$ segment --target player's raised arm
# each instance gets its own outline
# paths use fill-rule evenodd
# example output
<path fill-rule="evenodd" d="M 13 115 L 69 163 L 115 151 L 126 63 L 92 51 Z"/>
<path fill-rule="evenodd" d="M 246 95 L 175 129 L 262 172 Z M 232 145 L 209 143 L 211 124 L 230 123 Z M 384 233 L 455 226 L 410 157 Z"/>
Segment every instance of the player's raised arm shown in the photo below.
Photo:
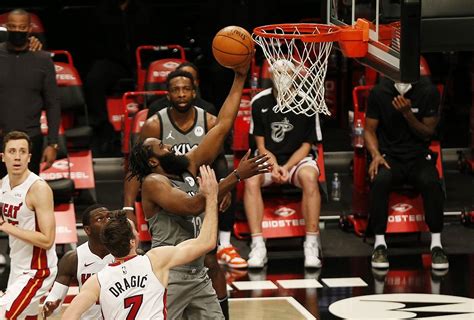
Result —
<path fill-rule="evenodd" d="M 224 103 L 221 108 L 217 118 L 215 126 L 208 132 L 198 147 L 192 150 L 187 154 L 190 160 L 190 171 L 197 172 L 197 169 L 203 164 L 208 164 L 212 163 L 219 153 L 226 137 L 233 125 L 240 105 L 242 92 L 246 79 L 251 60 L 251 55 L 249 55 L 249 59 L 243 64 L 237 67 L 233 68 L 235 73 L 233 85 Z"/>
<path fill-rule="evenodd" d="M 75 297 L 71 303 L 65 311 L 61 319 L 70 320 L 80 319 L 83 313 L 99 300 L 100 290 L 100 285 L 98 280 L 97 275 L 93 275 L 86 281 L 81 290 L 79 294 Z"/>

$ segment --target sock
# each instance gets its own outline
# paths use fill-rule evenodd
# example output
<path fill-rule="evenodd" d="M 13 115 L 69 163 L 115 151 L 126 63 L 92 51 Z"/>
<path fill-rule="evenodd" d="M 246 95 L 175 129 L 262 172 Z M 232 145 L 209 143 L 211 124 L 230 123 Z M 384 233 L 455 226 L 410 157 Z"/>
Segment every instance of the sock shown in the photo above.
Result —
<path fill-rule="evenodd" d="M 385 235 L 383 234 L 381 235 L 375 235 L 375 238 L 374 249 L 378 247 L 380 245 L 382 245 L 386 247 L 387 249 L 387 245 L 385 241 Z"/>
<path fill-rule="evenodd" d="M 218 299 L 222 312 L 226 320 L 229 320 L 229 313 L 228 300 L 228 296 L 223 297 L 225 298 L 219 299 Z"/>
<path fill-rule="evenodd" d="M 441 247 L 442 249 L 441 240 L 441 233 L 431 233 L 431 243 L 430 250 L 431 250 L 435 247 Z"/>
<path fill-rule="evenodd" d="M 223 247 L 227 247 L 231 245 L 230 240 L 231 236 L 231 232 L 229 231 L 219 231 L 219 238 L 220 246 Z"/>
<path fill-rule="evenodd" d="M 315 243 L 318 248 L 320 243 L 319 238 L 319 232 L 306 232 L 305 242 L 306 241 L 308 243 Z"/>
<path fill-rule="evenodd" d="M 252 234 L 252 243 L 254 246 L 259 245 L 265 245 L 263 237 L 261 233 L 257 233 L 259 234 Z"/>

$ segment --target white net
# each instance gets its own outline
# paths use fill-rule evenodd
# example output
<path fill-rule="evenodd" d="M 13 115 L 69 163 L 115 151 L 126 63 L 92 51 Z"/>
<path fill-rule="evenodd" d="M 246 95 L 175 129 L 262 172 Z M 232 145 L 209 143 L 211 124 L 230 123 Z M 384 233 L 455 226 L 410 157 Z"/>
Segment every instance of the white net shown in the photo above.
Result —
<path fill-rule="evenodd" d="M 328 62 L 332 47 L 332 41 L 316 42 L 307 42 L 309 36 L 338 31 L 336 27 L 331 27 L 326 25 L 306 24 L 302 28 L 297 25 L 286 25 L 263 27 L 258 31 L 265 35 L 253 34 L 254 41 L 262 48 L 264 54 L 270 65 L 270 69 L 277 93 L 277 105 L 273 111 L 283 113 L 292 112 L 309 116 L 319 113 L 331 115 L 325 102 L 325 88 L 324 83 Z"/>

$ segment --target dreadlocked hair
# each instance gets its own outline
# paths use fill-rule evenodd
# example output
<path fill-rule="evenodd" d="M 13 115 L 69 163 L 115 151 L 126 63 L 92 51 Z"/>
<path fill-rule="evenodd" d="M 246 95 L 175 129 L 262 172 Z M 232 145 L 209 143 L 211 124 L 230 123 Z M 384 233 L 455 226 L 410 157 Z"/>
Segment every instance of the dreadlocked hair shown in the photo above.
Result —
<path fill-rule="evenodd" d="M 130 174 L 128 178 L 130 180 L 135 177 L 141 182 L 148 174 L 153 173 L 148 163 L 149 158 L 152 156 L 152 152 L 151 147 L 144 145 L 143 141 L 136 142 L 131 151 L 129 162 L 129 170 Z"/>

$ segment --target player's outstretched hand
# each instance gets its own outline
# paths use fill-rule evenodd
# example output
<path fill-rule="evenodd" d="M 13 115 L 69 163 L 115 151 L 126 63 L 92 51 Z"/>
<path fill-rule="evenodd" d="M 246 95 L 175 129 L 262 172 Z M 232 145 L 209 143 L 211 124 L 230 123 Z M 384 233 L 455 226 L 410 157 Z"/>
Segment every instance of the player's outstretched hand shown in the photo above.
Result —
<path fill-rule="evenodd" d="M 209 197 L 216 197 L 217 199 L 218 189 L 218 184 L 214 170 L 209 166 L 207 165 L 202 165 L 200 168 L 200 177 L 198 177 L 198 180 L 200 189 L 200 193 L 204 195 L 206 198 Z"/>
<path fill-rule="evenodd" d="M 250 151 L 249 149 L 241 160 L 237 169 L 237 172 L 241 179 L 246 179 L 258 174 L 264 173 L 271 172 L 273 164 L 267 161 L 271 158 L 266 154 L 261 154 L 255 157 L 249 159 Z"/>
<path fill-rule="evenodd" d="M 236 74 L 246 77 L 248 73 L 251 63 L 253 55 L 255 54 L 255 49 L 252 55 L 251 53 L 248 57 L 250 57 L 243 63 L 239 65 L 232 68 Z"/>
<path fill-rule="evenodd" d="M 53 301 L 49 301 L 44 304 L 42 311 L 42 319 L 46 319 L 48 317 L 57 309 L 60 304 L 61 300 L 57 299 L 59 300 Z"/>

